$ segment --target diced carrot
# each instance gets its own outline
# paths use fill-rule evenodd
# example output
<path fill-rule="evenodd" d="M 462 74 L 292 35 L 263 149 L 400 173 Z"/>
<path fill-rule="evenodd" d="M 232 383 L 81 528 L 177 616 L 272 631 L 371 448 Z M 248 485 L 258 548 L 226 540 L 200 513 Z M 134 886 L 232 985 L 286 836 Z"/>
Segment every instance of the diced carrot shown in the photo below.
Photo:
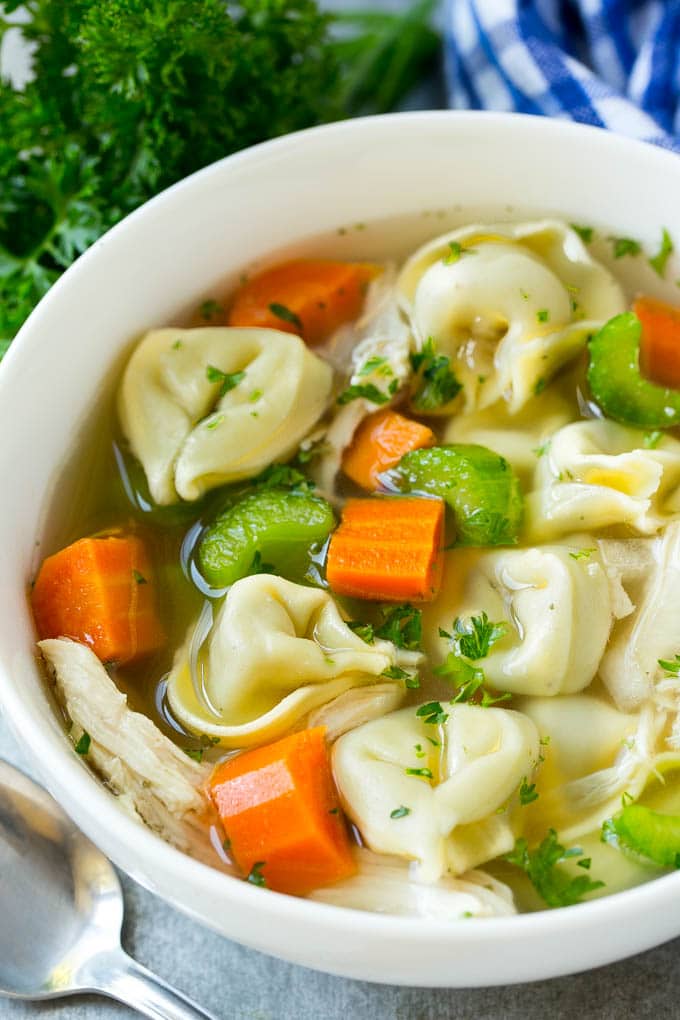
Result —
<path fill-rule="evenodd" d="M 324 735 L 324 726 L 301 731 L 276 742 L 235 756 L 217 767 L 210 781 L 210 791 L 230 843 L 230 851 L 243 874 L 262 878 L 268 888 L 292 894 L 303 894 L 355 874 L 356 866 L 332 777 Z"/>
<path fill-rule="evenodd" d="M 407 497 L 378 497 L 369 499 L 352 499 L 345 504 L 341 525 L 333 534 L 329 548 L 326 569 L 328 583 L 334 592 L 351 597 L 384 601 L 431 600 L 436 596 L 441 582 L 443 559 L 444 504 L 442 500 Z"/>
<path fill-rule="evenodd" d="M 140 537 L 130 536 L 83 538 L 48 558 L 42 564 L 31 594 L 32 608 L 40 638 L 69 637 L 88 645 L 103 662 L 129 663 L 159 648 L 165 639 L 156 611 L 155 585 L 148 553 Z"/>
<path fill-rule="evenodd" d="M 342 468 L 350 478 L 365 489 L 374 490 L 379 487 L 379 475 L 399 462 L 403 455 L 413 450 L 434 445 L 436 438 L 431 429 L 386 407 L 370 415 L 359 425 L 350 445 L 343 455 Z"/>
<path fill-rule="evenodd" d="M 680 308 L 650 297 L 644 296 L 637 299 L 633 304 L 633 311 L 642 324 L 642 333 L 640 347 L 640 367 L 643 375 L 656 384 L 675 389 L 680 389 Z"/>
<path fill-rule="evenodd" d="M 249 279 L 236 294 L 229 313 L 228 321 L 230 326 L 274 328 L 298 334 L 310 345 L 320 344 L 341 325 L 356 318 L 361 311 L 368 284 L 381 271 L 378 265 L 314 259 L 300 259 L 277 265 Z"/>

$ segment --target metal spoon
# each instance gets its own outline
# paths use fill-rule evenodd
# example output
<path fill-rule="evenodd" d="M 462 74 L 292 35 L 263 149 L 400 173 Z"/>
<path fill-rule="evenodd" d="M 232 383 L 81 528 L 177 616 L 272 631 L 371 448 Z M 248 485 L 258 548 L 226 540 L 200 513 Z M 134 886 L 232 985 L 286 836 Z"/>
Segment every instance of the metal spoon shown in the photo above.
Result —
<path fill-rule="evenodd" d="M 0 760 L 0 995 L 21 999 L 46 999 L 93 991 L 119 1000 L 155 1020 L 216 1020 L 129 957 L 119 945 L 123 913 L 122 891 L 115 871 L 103 854 L 84 837 L 45 791 L 8 763 Z"/>

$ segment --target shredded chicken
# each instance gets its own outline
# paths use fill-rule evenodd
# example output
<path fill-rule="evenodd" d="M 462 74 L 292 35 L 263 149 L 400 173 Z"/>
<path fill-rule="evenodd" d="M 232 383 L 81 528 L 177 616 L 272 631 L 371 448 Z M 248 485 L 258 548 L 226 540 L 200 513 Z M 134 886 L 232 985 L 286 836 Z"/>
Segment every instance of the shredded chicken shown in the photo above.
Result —
<path fill-rule="evenodd" d="M 209 842 L 207 819 L 211 809 L 203 788 L 211 768 L 194 761 L 168 739 L 149 718 L 129 709 L 125 695 L 120 692 L 95 654 L 86 646 L 65 638 L 39 641 L 39 646 L 53 676 L 58 696 L 73 724 L 72 735 L 76 741 L 86 733 L 90 739 L 86 760 L 101 775 L 124 809 L 178 848 L 214 865 L 216 856 Z"/>

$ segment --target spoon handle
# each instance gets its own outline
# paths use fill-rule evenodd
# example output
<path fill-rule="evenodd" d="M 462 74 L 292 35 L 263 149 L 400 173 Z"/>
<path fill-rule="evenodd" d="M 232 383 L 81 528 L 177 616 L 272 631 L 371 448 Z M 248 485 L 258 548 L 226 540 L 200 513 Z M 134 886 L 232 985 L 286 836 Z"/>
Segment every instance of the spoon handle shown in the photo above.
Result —
<path fill-rule="evenodd" d="M 122 1002 L 153 1020 L 219 1020 L 214 1015 L 202 1009 L 188 998 L 135 961 L 122 950 L 107 957 L 106 974 L 99 973 L 98 990 L 105 994 Z"/>

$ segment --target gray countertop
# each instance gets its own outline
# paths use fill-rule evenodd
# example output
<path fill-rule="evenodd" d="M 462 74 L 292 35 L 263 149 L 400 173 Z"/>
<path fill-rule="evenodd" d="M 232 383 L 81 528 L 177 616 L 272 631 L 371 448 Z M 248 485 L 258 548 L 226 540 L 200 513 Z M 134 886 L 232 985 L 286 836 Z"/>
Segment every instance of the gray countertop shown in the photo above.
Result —
<path fill-rule="evenodd" d="M 634 958 L 584 974 L 540 983 L 471 990 L 434 990 L 380 986 L 328 976 L 273 959 L 230 942 L 196 924 L 129 879 L 122 877 L 127 911 L 122 943 L 132 956 L 225 1020 L 372 1020 L 541 1020 L 549 1018 L 665 1018 L 680 1017 L 680 939 Z M 133 1015 L 124 1006 L 89 996 L 39 1006 L 0 1000 L 0 1017 L 10 1020 L 102 1020 Z M 0 716 L 0 756 L 31 772 L 27 757 L 8 732 Z M 442 89 L 435 72 L 431 82 L 413 97 L 408 107 L 440 106 L 443 102 Z M 371 6 L 399 7 L 404 0 L 371 0 Z M 326 0 L 325 7 L 363 6 L 343 0 Z M 488 959 L 489 977 L 493 976 L 494 960 Z"/>

